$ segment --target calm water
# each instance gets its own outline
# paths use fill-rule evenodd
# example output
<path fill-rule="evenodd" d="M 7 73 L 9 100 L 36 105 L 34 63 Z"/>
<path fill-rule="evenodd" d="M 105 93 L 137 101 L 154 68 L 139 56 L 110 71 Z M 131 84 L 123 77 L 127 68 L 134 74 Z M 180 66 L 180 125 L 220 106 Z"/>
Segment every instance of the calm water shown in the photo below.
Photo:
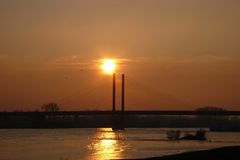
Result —
<path fill-rule="evenodd" d="M 127 129 L 126 131 L 118 132 L 112 132 L 111 129 L 103 128 L 101 129 L 42 129 L 38 130 L 30 129 L 14 129 L 6 130 L 4 129 L 0 130 L 0 160 L 58 160 L 105 159 L 132 158 L 140 158 L 158 156 L 179 153 L 187 151 L 207 149 L 224 146 L 240 145 L 240 133 L 227 133 L 207 132 L 208 141 L 203 142 L 193 141 L 167 141 L 166 136 L 166 129 Z"/>

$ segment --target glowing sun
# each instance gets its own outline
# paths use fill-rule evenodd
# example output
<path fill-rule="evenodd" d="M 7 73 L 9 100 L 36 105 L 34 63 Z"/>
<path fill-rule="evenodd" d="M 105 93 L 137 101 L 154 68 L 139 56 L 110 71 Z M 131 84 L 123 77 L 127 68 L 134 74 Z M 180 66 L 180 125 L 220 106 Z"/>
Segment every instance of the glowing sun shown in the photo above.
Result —
<path fill-rule="evenodd" d="M 102 63 L 101 67 L 104 72 L 108 74 L 112 74 L 115 70 L 116 68 L 116 64 L 115 60 L 111 59 L 105 59 L 101 61 L 103 62 Z"/>

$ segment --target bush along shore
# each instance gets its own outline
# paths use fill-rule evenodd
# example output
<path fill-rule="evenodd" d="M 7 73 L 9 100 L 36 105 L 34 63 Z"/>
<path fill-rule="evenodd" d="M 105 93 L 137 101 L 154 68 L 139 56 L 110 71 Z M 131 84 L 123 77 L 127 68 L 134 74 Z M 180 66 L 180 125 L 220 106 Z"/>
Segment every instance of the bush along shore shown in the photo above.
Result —
<path fill-rule="evenodd" d="M 182 138 L 181 135 L 181 131 L 179 130 L 172 130 L 167 132 L 167 136 L 168 140 L 201 140 L 199 141 L 207 140 L 206 135 L 206 131 L 202 129 L 198 129 L 200 130 L 197 130 L 195 134 L 191 134 L 187 132 L 185 134 Z"/>

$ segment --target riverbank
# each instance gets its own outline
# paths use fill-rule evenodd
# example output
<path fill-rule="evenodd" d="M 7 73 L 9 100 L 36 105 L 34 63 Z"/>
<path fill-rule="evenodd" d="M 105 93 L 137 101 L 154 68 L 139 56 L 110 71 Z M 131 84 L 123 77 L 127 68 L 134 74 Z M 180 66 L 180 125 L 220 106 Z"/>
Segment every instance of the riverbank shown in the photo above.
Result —
<path fill-rule="evenodd" d="M 144 160 L 236 160 L 240 159 L 240 146 L 232 146 L 230 147 L 225 147 L 214 149 L 199 151 L 188 152 L 175 155 L 166 156 L 160 157 L 147 158 Z"/>

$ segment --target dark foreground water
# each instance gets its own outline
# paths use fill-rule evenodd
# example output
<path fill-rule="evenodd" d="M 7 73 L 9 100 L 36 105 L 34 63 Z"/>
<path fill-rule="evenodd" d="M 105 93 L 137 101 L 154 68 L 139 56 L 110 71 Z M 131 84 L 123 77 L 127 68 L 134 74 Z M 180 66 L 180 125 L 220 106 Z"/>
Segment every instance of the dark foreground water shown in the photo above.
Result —
<path fill-rule="evenodd" d="M 179 153 L 189 151 L 207 149 L 225 146 L 231 146 L 240 145 L 240 133 L 207 132 L 208 141 L 201 142 L 197 141 L 168 141 L 166 137 L 166 131 L 169 129 L 129 129 L 119 132 L 112 132 L 111 129 L 105 128 L 99 129 L 9 129 L 11 130 L 4 129 L 0 129 L 0 160 L 68 160 L 97 159 L 108 159 L 131 158 L 139 158 L 159 156 Z M 180 129 L 184 131 L 189 131 L 189 129 Z"/>

